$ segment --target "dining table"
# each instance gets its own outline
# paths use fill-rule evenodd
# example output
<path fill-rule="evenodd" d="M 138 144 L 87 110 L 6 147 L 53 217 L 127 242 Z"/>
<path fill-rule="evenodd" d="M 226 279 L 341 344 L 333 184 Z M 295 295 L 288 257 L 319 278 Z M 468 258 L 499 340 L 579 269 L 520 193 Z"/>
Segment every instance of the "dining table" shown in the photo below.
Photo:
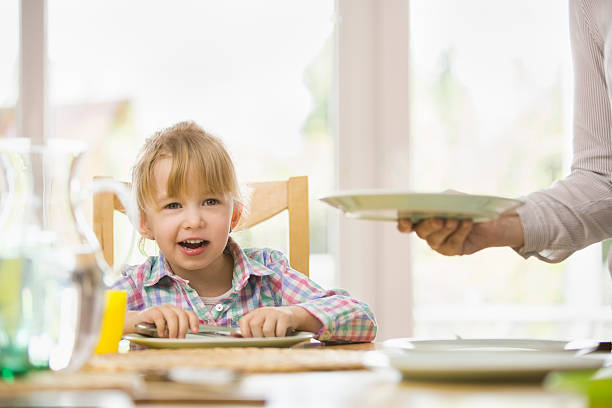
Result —
<path fill-rule="evenodd" d="M 253 348 L 237 348 L 186 350 L 146 350 L 112 354 L 94 355 L 91 361 L 78 371 L 71 373 L 44 372 L 16 381 L 12 384 L 0 383 L 0 407 L 144 407 L 150 408 L 171 407 L 359 407 L 507 407 L 570 408 L 589 407 L 589 401 L 583 394 L 547 387 L 541 382 L 468 381 L 464 382 L 438 380 L 428 381 L 404 379 L 400 372 L 388 367 L 363 365 L 364 357 L 370 356 L 383 349 L 382 342 L 332 345 L 310 340 L 289 348 L 277 349 Z M 225 361 L 235 360 L 226 366 L 211 366 L 216 356 Z M 183 380 L 168 377 L 169 370 L 183 373 Z"/>

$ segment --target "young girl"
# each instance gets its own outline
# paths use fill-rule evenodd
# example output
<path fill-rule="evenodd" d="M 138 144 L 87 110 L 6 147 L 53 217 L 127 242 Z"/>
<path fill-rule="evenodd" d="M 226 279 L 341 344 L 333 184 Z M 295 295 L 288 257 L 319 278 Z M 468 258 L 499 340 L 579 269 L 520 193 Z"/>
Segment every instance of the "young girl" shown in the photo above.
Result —
<path fill-rule="evenodd" d="M 135 325 L 142 322 L 154 323 L 160 336 L 183 338 L 189 329 L 197 333 L 199 322 L 211 325 L 240 327 L 243 337 L 261 337 L 284 336 L 292 330 L 311 331 L 321 341 L 367 342 L 375 339 L 376 322 L 367 304 L 351 298 L 345 290 L 325 290 L 299 272 L 292 269 L 286 257 L 276 249 L 242 249 L 229 235 L 233 227 L 237 224 L 244 206 L 232 161 L 222 142 L 191 122 L 182 122 L 159 132 L 146 141 L 132 173 L 132 187 L 135 191 L 141 216 L 140 232 L 145 237 L 156 241 L 160 256 L 151 256 L 141 265 L 124 267 L 121 280 L 113 286 L 128 292 L 128 310 L 125 321 L 124 334 L 136 331 Z"/>

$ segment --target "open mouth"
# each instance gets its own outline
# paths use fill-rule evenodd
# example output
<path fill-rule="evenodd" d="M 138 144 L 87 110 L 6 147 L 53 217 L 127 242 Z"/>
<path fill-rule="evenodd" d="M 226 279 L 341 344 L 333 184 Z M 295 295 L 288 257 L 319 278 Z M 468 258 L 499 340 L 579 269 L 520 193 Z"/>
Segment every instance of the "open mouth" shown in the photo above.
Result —
<path fill-rule="evenodd" d="M 209 241 L 205 240 L 187 240 L 179 242 L 179 245 L 185 248 L 190 249 L 196 249 L 201 248 L 209 244 Z"/>

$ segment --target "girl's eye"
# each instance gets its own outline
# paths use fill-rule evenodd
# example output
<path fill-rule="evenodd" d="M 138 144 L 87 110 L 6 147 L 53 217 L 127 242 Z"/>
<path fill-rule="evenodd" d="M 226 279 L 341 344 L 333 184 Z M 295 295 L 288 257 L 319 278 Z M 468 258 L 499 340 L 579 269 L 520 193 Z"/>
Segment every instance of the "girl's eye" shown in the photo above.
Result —
<path fill-rule="evenodd" d="M 213 198 L 204 200 L 203 205 L 208 206 L 210 206 L 218 204 L 220 202 L 216 199 L 211 199 Z"/>
<path fill-rule="evenodd" d="M 163 208 L 168 209 L 176 209 L 180 208 L 180 204 L 175 202 L 173 203 L 168 204 Z"/>

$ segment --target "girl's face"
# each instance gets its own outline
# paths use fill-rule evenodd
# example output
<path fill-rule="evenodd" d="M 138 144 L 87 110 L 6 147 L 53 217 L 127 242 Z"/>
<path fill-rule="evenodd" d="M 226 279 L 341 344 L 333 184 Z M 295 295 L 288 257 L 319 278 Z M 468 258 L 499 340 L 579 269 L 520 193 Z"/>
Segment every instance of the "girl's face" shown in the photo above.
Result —
<path fill-rule="evenodd" d="M 172 163 L 171 159 L 167 158 L 158 162 L 154 167 L 155 199 L 145 210 L 141 222 L 141 231 L 145 237 L 155 239 L 161 252 L 168 261 L 174 273 L 180 276 L 190 275 L 194 272 L 216 271 L 224 265 L 223 254 L 231 227 L 238 221 L 239 212 L 234 210 L 233 200 L 225 195 L 218 195 L 197 191 L 189 191 L 178 197 L 168 197 L 166 189 Z M 197 186 L 196 176 L 190 173 L 188 177 L 188 185 Z"/>

